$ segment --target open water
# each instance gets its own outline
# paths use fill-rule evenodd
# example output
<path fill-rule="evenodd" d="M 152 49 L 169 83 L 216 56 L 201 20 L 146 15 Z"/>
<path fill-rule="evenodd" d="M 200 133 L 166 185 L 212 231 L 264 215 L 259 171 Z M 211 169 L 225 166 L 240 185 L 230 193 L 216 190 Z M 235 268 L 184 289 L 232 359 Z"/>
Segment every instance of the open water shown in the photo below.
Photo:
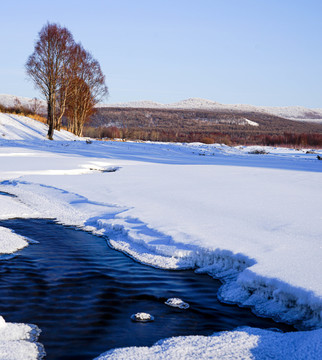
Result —
<path fill-rule="evenodd" d="M 43 219 L 15 219 L 0 221 L 0 225 L 12 229 L 17 233 L 40 243 L 31 245 L 18 252 L 14 258 L 7 260 L 0 260 L 0 314 L 9 322 L 35 323 L 42 331 L 39 341 L 44 345 L 47 355 L 46 359 L 62 360 L 83 359 L 92 359 L 111 348 L 130 346 L 150 346 L 159 339 L 181 335 L 209 335 L 216 331 L 229 330 L 242 326 L 252 326 L 262 328 L 278 328 L 284 331 L 294 331 L 293 327 L 276 323 L 272 320 L 257 317 L 248 309 L 220 303 L 216 294 L 221 284 L 207 275 L 196 274 L 192 271 L 166 271 L 143 265 L 108 246 L 106 238 L 95 236 L 89 233 L 60 225 L 51 220 Z M 170 297 L 179 297 L 190 304 L 190 308 L 186 310 L 171 308 L 163 303 Z M 142 323 L 132 322 L 129 316 L 138 312 L 148 312 L 156 318 L 154 322 Z"/>

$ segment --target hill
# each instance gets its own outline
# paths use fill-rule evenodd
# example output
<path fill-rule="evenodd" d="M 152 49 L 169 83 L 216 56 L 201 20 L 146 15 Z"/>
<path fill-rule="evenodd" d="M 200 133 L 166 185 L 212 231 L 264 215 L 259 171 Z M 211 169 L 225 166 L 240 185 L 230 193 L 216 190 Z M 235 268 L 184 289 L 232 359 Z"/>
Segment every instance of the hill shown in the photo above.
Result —
<path fill-rule="evenodd" d="M 293 120 L 304 121 L 309 121 L 322 123 L 322 108 L 311 109 L 300 106 L 271 107 L 267 106 L 259 106 L 240 104 L 223 104 L 210 100 L 198 98 L 191 98 L 182 101 L 170 104 L 163 104 L 150 101 L 141 101 L 124 103 L 108 104 L 100 105 L 100 107 L 109 107 L 118 108 L 122 107 L 131 108 L 175 109 L 198 110 L 226 111 L 227 112 L 248 112 L 265 113 Z"/>
<path fill-rule="evenodd" d="M 0 140 L 29 140 L 33 141 L 38 140 L 47 140 L 47 135 L 48 129 L 47 125 L 35 120 L 28 117 L 3 113 L 0 113 Z M 61 141 L 66 141 L 78 139 L 78 137 L 67 131 L 62 130 L 60 131 L 55 131 L 54 135 L 54 139 Z"/>
<path fill-rule="evenodd" d="M 0 106 L 7 108 L 15 108 L 19 109 L 20 108 L 29 110 L 34 113 L 43 114 L 45 114 L 47 110 L 47 105 L 45 101 L 36 98 L 32 99 L 31 98 L 11 95 L 4 94 L 0 94 Z"/>
<path fill-rule="evenodd" d="M 198 98 L 191 98 L 179 102 L 168 104 L 164 104 L 147 100 L 112 104 L 99 104 L 97 108 L 132 108 L 155 109 L 171 109 L 194 110 L 205 110 L 233 112 L 248 112 L 265 113 L 292 120 L 302 121 L 306 121 L 322 123 L 322 108 L 308 108 L 301 106 L 288 106 L 280 107 L 258 106 L 242 104 L 223 104 L 210 100 Z M 46 112 L 46 102 L 43 100 L 4 94 L 0 94 L 0 105 L 8 107 L 14 106 L 18 103 L 25 107 L 32 109 L 36 108 L 42 112 Z"/>
<path fill-rule="evenodd" d="M 125 138 L 137 140 L 190 142 L 200 141 L 208 143 L 219 142 L 229 144 L 241 144 L 305 146 L 322 147 L 322 109 L 310 109 L 302 107 L 258 107 L 250 105 L 227 105 L 204 99 L 193 98 L 170 104 L 162 104 L 149 101 L 143 101 L 118 104 L 97 106 L 96 112 L 91 118 L 84 131 L 85 136 L 115 138 Z M 0 103 L 6 107 L 10 107 L 39 113 L 45 113 L 46 105 L 44 101 L 7 95 L 0 95 Z"/>
<path fill-rule="evenodd" d="M 88 124 L 85 132 L 88 136 L 105 137 L 124 137 L 132 139 L 159 141 L 193 142 L 198 141 L 210 143 L 215 142 L 230 144 L 240 144 L 281 145 L 285 144 L 298 146 L 302 145 L 322 146 L 322 124 L 309 122 L 294 121 L 264 112 L 220 109 L 215 110 L 195 109 L 157 108 L 125 107 L 99 107 Z M 314 137 L 313 141 L 306 141 L 307 136 Z M 284 138 L 291 135 L 297 139 Z"/>

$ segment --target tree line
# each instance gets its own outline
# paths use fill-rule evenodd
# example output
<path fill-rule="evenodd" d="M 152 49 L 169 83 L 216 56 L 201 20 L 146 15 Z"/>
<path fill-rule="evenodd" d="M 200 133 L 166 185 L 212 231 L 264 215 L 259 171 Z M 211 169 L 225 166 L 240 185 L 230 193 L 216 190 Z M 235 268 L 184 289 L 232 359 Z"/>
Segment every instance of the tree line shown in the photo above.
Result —
<path fill-rule="evenodd" d="M 241 145 L 285 146 L 299 148 L 304 147 L 321 148 L 322 144 L 322 133 L 303 133 L 297 134 L 285 132 L 279 135 L 268 135 L 250 132 L 223 132 L 203 131 L 197 130 L 191 131 L 151 128 L 131 128 L 112 126 L 106 126 L 96 127 L 86 126 L 84 129 L 84 135 L 94 138 L 105 139 L 115 139 L 149 141 L 174 142 L 199 142 L 207 144 L 222 143 L 230 146 Z"/>
<path fill-rule="evenodd" d="M 71 33 L 68 29 L 57 24 L 53 24 L 47 23 L 41 30 L 35 45 L 34 51 L 28 59 L 25 66 L 27 74 L 33 81 L 36 88 L 41 91 L 47 102 L 48 139 L 53 140 L 54 129 L 60 130 L 63 117 L 67 118 L 67 123 L 68 129 L 78 136 L 82 136 L 83 127 L 87 119 L 93 114 L 95 106 L 108 92 L 104 76 L 99 63 L 80 43 L 76 43 Z"/>

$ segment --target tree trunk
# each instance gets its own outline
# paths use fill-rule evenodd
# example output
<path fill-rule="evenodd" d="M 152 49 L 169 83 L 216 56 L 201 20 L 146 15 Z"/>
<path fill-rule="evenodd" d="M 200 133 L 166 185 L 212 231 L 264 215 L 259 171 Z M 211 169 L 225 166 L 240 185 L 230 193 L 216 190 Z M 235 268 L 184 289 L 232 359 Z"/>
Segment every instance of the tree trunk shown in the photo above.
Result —
<path fill-rule="evenodd" d="M 49 127 L 48 130 L 47 137 L 49 140 L 53 140 L 54 128 L 54 116 L 53 101 L 51 93 L 49 96 L 48 105 L 47 112 L 48 110 L 48 117 L 47 122 Z"/>

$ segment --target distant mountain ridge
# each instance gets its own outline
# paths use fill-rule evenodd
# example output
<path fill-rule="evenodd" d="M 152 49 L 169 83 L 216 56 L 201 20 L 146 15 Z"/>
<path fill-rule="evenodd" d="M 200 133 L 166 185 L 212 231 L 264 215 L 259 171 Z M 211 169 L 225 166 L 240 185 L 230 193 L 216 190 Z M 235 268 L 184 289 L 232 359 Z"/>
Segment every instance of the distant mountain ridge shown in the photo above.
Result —
<path fill-rule="evenodd" d="M 12 95 L 4 94 L 0 94 L 0 105 L 7 107 L 12 107 L 21 106 L 29 109 L 36 112 L 41 113 L 46 113 L 47 104 L 46 101 L 35 98 L 31 98 Z"/>
<path fill-rule="evenodd" d="M 164 104 L 147 100 L 122 103 L 106 104 L 100 104 L 96 107 L 103 108 L 111 107 L 116 108 L 134 108 L 167 109 L 203 110 L 220 110 L 236 112 L 247 112 L 266 113 L 288 119 L 299 121 L 308 121 L 322 123 L 322 108 L 308 108 L 300 106 L 271 107 L 269 106 L 259 106 L 243 104 L 223 104 L 210 100 L 199 98 L 190 98 L 182 101 L 169 104 Z M 11 95 L 0 94 L 0 104 L 6 106 L 14 106 L 18 99 L 22 105 L 30 108 L 35 104 L 35 99 Z M 39 103 L 43 113 L 47 103 L 43 100 L 37 100 Z"/>
<path fill-rule="evenodd" d="M 163 104 L 151 101 L 136 101 L 124 103 L 106 104 L 100 104 L 99 107 L 113 107 L 136 108 L 172 109 L 201 110 L 217 110 L 251 112 L 263 112 L 288 119 L 300 121 L 310 121 L 322 123 L 322 108 L 307 108 L 300 106 L 271 107 L 267 106 L 260 106 L 241 104 L 223 104 L 210 100 L 198 98 L 191 98 L 179 102 L 168 104 Z"/>

